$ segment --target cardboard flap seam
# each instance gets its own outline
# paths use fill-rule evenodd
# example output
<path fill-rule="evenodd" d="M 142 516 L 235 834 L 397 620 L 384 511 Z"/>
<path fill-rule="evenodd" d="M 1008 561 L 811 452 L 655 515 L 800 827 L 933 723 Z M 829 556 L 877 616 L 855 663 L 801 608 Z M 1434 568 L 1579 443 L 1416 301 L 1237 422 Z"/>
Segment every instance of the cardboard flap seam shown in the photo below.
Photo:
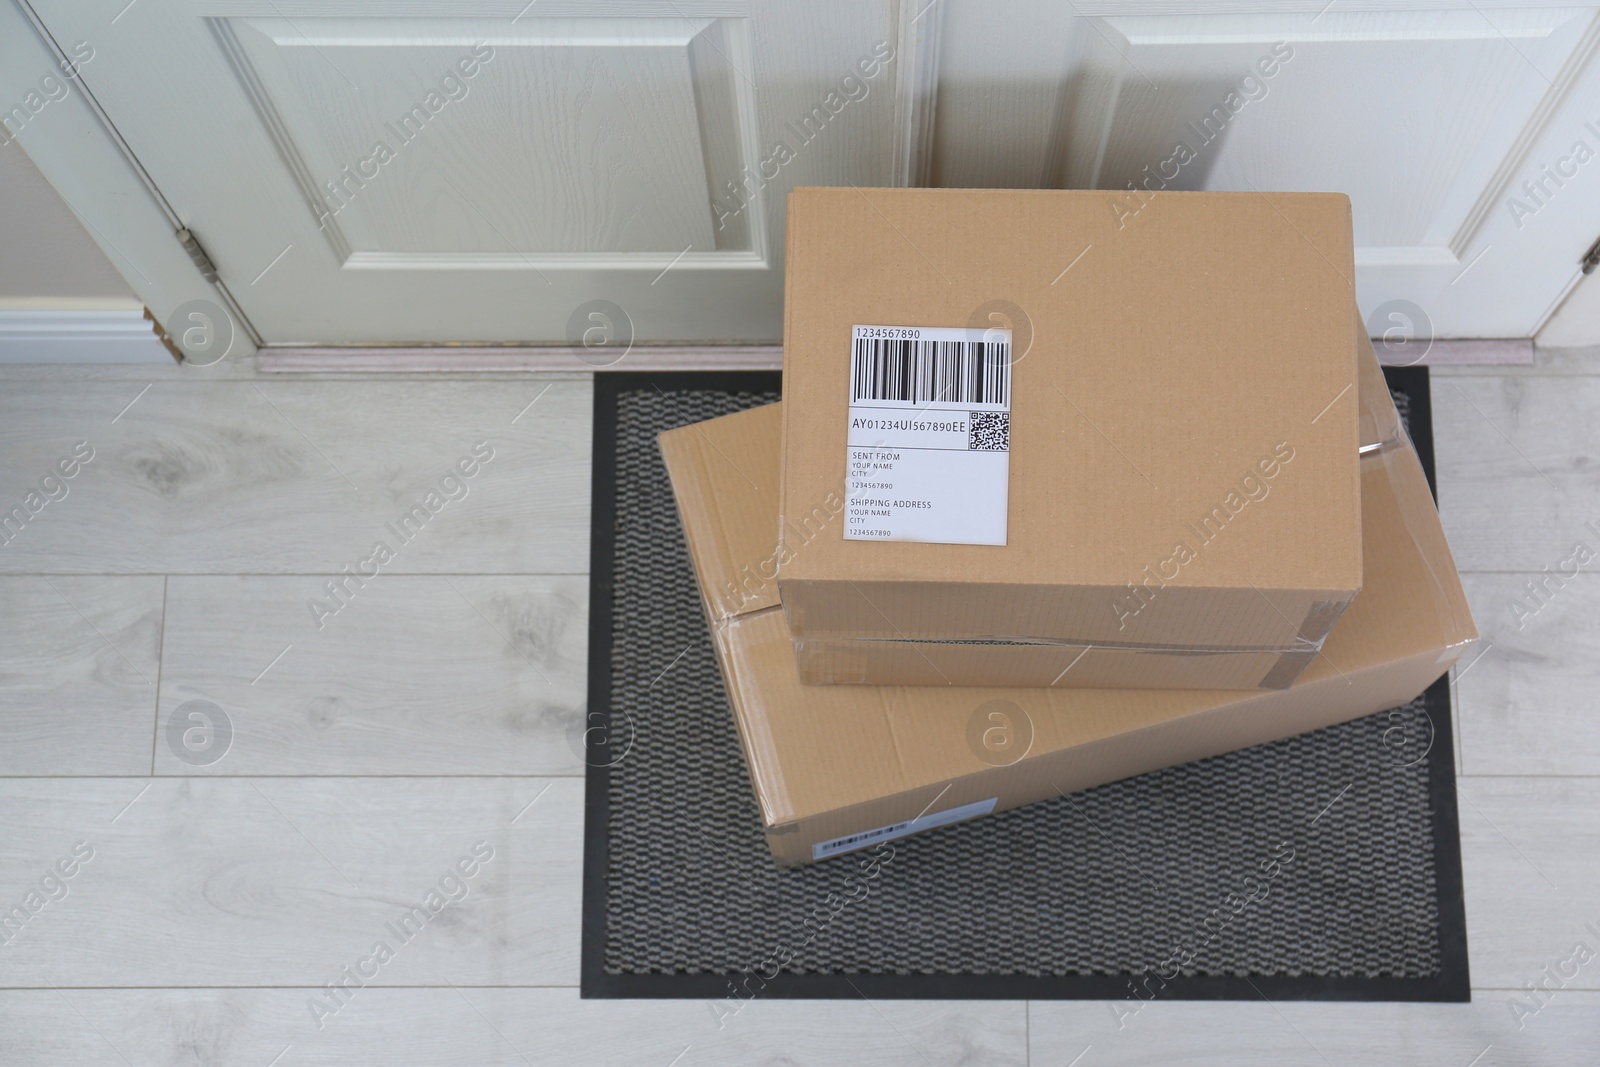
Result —
<path fill-rule="evenodd" d="M 1027 638 L 996 638 L 882 637 L 843 635 L 816 635 L 794 638 L 797 648 L 812 644 L 823 646 L 834 643 L 846 649 L 857 648 L 868 649 L 880 645 L 971 646 L 997 646 L 1006 647 L 1141 652 L 1156 654 L 1201 656 L 1208 655 L 1233 655 L 1243 653 L 1274 654 L 1294 654 L 1320 651 L 1326 636 L 1326 630 L 1320 637 L 1312 638 L 1299 636 L 1289 645 L 1258 646 L 1202 645 L 1172 646 L 1153 644 L 1097 642 Z"/>

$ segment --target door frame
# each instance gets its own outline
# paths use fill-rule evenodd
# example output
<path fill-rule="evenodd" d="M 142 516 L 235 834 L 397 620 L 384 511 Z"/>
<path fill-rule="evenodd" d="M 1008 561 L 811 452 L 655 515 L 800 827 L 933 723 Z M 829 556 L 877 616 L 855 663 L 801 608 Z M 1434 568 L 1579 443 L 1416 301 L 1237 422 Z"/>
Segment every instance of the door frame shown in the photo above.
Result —
<path fill-rule="evenodd" d="M 223 311 L 233 321 L 229 357 L 245 360 L 256 354 L 260 341 L 248 319 L 222 283 L 209 280 L 175 235 L 183 219 L 150 183 L 79 77 L 64 79 L 71 90 L 61 99 L 52 99 L 6 148 L 24 151 L 58 193 L 137 296 L 163 326 L 175 326 L 171 315 L 191 301 L 204 301 Z M 26 0 L 0 0 L 0 101 L 19 102 L 38 89 L 38 80 L 45 75 L 61 76 L 66 54 L 37 20 Z"/>

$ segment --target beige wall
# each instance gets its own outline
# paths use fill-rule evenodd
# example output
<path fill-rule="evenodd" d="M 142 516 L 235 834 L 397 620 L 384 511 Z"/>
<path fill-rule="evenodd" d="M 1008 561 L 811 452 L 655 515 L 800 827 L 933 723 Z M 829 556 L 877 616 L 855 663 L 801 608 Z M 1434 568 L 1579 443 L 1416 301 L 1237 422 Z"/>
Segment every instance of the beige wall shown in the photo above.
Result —
<path fill-rule="evenodd" d="M 0 147 L 0 306 L 46 306 L 55 302 L 80 306 L 115 306 L 137 301 L 135 295 L 85 229 L 15 141 Z"/>

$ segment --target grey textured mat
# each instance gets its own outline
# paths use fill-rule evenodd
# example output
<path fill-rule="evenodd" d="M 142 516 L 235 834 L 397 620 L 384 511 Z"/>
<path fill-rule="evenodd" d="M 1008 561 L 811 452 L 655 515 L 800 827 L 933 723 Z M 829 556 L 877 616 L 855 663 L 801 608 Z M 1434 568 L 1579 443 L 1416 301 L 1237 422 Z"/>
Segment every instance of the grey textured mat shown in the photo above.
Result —
<path fill-rule="evenodd" d="M 862 853 L 791 871 L 775 867 L 767 852 L 655 437 L 659 431 L 776 399 L 776 375 L 597 376 L 595 588 L 590 723 L 610 718 L 610 746 L 590 749 L 584 933 L 585 996 L 723 996 L 731 983 L 778 953 L 793 956 L 783 976 L 758 984 L 762 996 L 1124 997 L 1135 981 L 1160 997 L 1323 997 L 1353 999 L 1466 999 L 1467 981 L 1447 691 L 1442 682 L 1408 706 L 1289 740 L 1142 776 L 1010 812 L 896 840 L 864 898 L 828 907 L 830 894 L 849 895 Z M 1426 372 L 1407 372 L 1404 411 L 1426 410 Z"/>

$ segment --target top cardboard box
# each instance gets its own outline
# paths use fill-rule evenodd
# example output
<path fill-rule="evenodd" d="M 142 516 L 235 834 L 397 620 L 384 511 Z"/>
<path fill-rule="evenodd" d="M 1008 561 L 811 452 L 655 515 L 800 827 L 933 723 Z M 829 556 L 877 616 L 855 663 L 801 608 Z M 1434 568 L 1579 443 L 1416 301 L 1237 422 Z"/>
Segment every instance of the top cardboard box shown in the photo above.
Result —
<path fill-rule="evenodd" d="M 1136 211 L 1108 192 L 803 188 L 789 196 L 778 588 L 795 640 L 1087 645 L 1140 652 L 1313 652 L 1362 585 L 1357 369 L 1350 204 L 1336 194 L 1159 193 Z M 1217 679 L 1217 686 L 1254 686 L 1261 680 Z"/>

